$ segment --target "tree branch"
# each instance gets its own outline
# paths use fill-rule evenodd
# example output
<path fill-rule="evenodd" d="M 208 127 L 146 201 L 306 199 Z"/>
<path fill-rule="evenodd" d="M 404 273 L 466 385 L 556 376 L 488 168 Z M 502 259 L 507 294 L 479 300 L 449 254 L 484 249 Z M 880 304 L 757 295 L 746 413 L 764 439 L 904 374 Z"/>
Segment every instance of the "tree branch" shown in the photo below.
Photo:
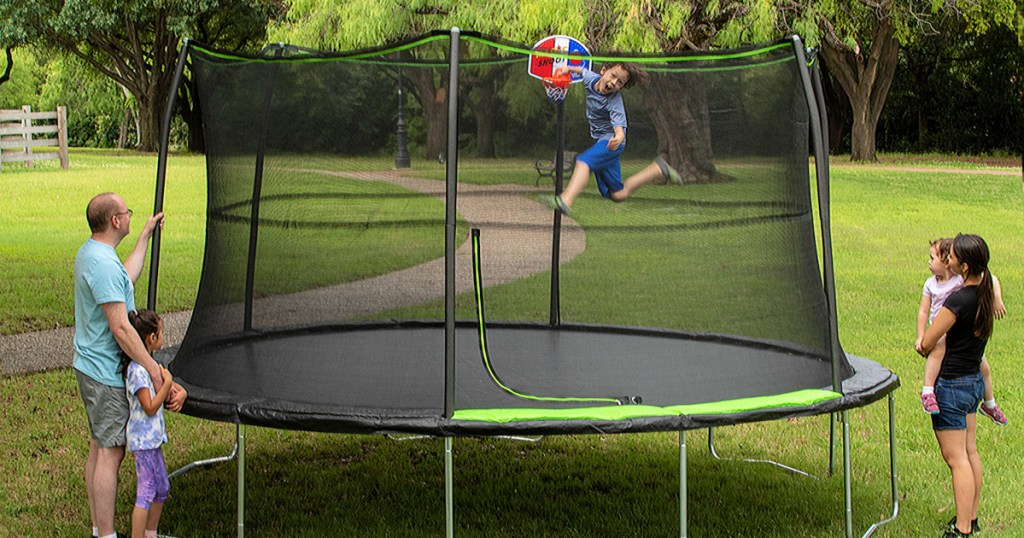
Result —
<path fill-rule="evenodd" d="M 10 76 L 13 68 L 13 47 L 6 47 L 6 54 L 7 64 L 4 72 L 2 76 L 0 76 L 0 85 L 10 80 Z"/>

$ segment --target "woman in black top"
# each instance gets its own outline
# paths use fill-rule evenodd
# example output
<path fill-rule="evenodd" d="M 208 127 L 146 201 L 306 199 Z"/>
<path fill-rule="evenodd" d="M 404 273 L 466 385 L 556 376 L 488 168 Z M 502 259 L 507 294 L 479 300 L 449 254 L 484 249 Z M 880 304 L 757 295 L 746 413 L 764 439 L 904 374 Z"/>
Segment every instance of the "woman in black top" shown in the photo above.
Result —
<path fill-rule="evenodd" d="M 994 315 L 992 278 L 988 270 L 989 250 L 983 239 L 976 235 L 958 235 L 954 240 L 949 257 L 949 268 L 964 278 L 963 287 L 949 296 L 926 333 L 917 351 L 926 357 L 941 336 L 946 335 L 947 349 L 935 387 L 940 413 L 932 416 L 933 428 L 944 459 L 951 470 L 956 513 L 945 538 L 969 536 L 978 528 L 977 517 L 982 481 L 982 466 L 975 439 L 976 411 L 983 398 L 984 384 L 979 370 L 986 344 L 992 332 Z"/>

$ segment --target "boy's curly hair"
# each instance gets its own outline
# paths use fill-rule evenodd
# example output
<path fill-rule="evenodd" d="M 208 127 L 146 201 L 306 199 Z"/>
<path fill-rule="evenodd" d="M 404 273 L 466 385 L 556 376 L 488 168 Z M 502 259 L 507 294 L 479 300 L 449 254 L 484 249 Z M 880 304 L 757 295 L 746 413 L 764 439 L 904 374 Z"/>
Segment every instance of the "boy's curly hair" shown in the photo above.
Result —
<path fill-rule="evenodd" d="M 623 85 L 623 89 L 630 88 L 637 84 L 643 85 L 649 82 L 650 76 L 639 64 L 631 62 L 615 61 L 606 63 L 602 66 L 602 70 L 610 69 L 620 65 L 629 75 L 627 82 Z"/>

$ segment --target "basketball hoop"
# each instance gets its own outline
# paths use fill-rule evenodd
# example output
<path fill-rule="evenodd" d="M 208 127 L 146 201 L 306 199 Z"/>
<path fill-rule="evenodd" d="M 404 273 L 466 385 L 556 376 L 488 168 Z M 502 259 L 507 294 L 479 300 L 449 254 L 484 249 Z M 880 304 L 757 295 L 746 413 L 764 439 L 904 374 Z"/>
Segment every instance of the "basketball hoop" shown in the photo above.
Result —
<path fill-rule="evenodd" d="M 566 96 L 571 83 L 571 76 L 567 73 L 553 77 L 543 77 L 542 83 L 549 102 L 555 104 L 563 102 Z"/>
<path fill-rule="evenodd" d="M 583 75 L 576 70 L 555 75 L 560 69 L 569 67 L 585 69 L 590 69 L 590 53 L 586 46 L 577 39 L 563 35 L 554 35 L 542 39 L 532 46 L 528 70 L 529 75 L 542 81 L 548 101 L 555 104 L 563 102 L 567 94 L 569 86 L 573 83 L 582 81 Z"/>

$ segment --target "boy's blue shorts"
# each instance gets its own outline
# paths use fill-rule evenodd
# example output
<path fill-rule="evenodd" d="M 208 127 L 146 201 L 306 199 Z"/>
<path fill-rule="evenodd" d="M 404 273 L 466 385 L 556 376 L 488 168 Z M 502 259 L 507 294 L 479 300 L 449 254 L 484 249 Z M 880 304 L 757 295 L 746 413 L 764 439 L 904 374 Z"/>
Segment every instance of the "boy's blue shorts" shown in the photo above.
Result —
<path fill-rule="evenodd" d="M 610 198 L 611 193 L 624 189 L 621 175 L 620 156 L 625 148 L 625 144 L 620 144 L 616 151 L 609 150 L 607 146 L 609 139 L 600 139 L 592 146 L 582 153 L 578 155 L 576 160 L 586 163 L 595 175 L 601 195 L 605 198 Z"/>

